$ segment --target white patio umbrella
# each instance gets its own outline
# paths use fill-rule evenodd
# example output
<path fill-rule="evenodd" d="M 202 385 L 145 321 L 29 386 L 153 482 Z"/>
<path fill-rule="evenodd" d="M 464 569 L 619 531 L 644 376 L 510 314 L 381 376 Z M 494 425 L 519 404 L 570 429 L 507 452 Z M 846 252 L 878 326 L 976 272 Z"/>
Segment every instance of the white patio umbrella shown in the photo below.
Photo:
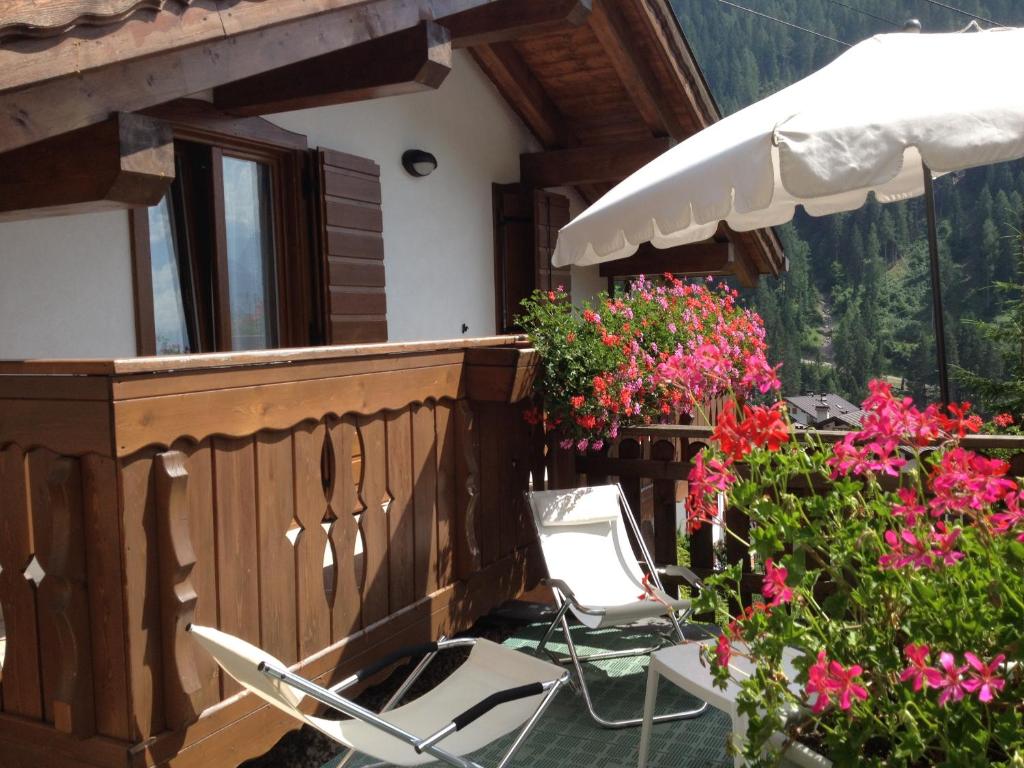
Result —
<path fill-rule="evenodd" d="M 681 143 L 625 179 L 560 231 L 553 259 L 555 266 L 582 265 L 628 257 L 645 241 L 662 248 L 708 239 L 723 221 L 738 232 L 789 222 L 798 204 L 814 217 L 857 209 L 872 191 L 880 202 L 892 202 L 927 193 L 935 322 L 942 398 L 949 402 L 930 172 L 943 173 L 1023 157 L 1024 149 L 1024 28 L 941 34 L 884 33 L 861 42 L 812 75 L 720 121 Z"/>

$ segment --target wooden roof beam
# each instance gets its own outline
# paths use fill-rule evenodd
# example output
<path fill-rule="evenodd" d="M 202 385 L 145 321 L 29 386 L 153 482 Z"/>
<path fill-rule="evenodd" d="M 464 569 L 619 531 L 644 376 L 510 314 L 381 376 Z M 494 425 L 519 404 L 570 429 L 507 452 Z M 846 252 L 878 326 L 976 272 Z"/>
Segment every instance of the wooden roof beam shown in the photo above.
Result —
<path fill-rule="evenodd" d="M 599 272 L 602 277 L 617 277 L 637 275 L 657 275 L 665 273 L 695 275 L 731 275 L 736 256 L 734 246 L 729 242 L 705 241 L 663 249 L 659 249 L 648 243 L 643 243 L 635 254 L 627 258 L 601 262 L 599 266 Z"/>
<path fill-rule="evenodd" d="M 495 0 L 319 0 L 276 0 L 272 2 L 232 4 L 223 12 L 212 13 L 194 5 L 179 16 L 160 13 L 154 22 L 130 21 L 115 32 L 103 36 L 95 46 L 82 46 L 74 39 L 63 41 L 48 54 L 11 60 L 0 54 L 0 61 L 9 63 L 13 77 L 24 75 L 23 67 L 32 66 L 31 80 L 10 88 L 8 76 L 0 76 L 0 153 L 108 119 L 111 112 L 134 112 L 331 52 L 418 25 L 423 18 L 437 20 Z M 76 71 L 80 51 L 94 66 Z M 121 47 L 132 57 L 114 64 Z M 190 35 L 182 33 L 188 18 Z"/>
<path fill-rule="evenodd" d="M 681 140 L 686 134 L 685 128 L 670 106 L 665 105 L 650 65 L 639 51 L 620 9 L 614 0 L 599 0 L 589 18 L 589 25 L 606 52 L 615 70 L 648 127 L 654 135 L 668 135 Z"/>
<path fill-rule="evenodd" d="M 0 220 L 154 205 L 160 201 L 175 176 L 172 129 L 166 124 L 153 118 L 132 114 L 116 114 L 105 121 L 0 155 Z"/>
<path fill-rule="evenodd" d="M 438 88 L 452 69 L 452 49 L 449 31 L 435 22 L 423 21 L 417 26 L 214 88 L 214 105 L 230 114 L 250 116 L 360 101 Z"/>
<path fill-rule="evenodd" d="M 538 188 L 565 186 L 577 186 L 583 184 L 620 181 L 673 146 L 672 140 L 667 138 L 654 139 L 589 146 L 520 155 L 520 177 L 523 182 Z"/>
<path fill-rule="evenodd" d="M 577 143 L 571 132 L 563 115 L 547 94 L 543 87 L 510 43 L 503 42 L 490 45 L 480 45 L 471 49 L 478 64 L 491 80 L 505 99 L 545 147 L 567 147 Z"/>
<path fill-rule="evenodd" d="M 452 34 L 452 44 L 456 49 L 553 34 L 566 31 L 586 23 L 591 11 L 592 0 L 500 0 L 488 5 L 475 8 L 447 17 L 443 22 Z"/>

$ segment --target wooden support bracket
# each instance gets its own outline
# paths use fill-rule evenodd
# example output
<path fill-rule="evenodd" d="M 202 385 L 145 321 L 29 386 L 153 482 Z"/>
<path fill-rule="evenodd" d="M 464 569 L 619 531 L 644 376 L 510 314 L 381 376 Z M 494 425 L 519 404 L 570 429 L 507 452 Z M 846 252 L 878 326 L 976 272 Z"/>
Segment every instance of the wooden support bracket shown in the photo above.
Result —
<path fill-rule="evenodd" d="M 155 205 L 163 196 L 175 176 L 172 129 L 160 120 L 135 114 L 117 113 L 105 121 L 0 155 L 0 220 Z"/>
<path fill-rule="evenodd" d="M 214 105 L 226 112 L 236 115 L 257 115 L 354 102 L 439 88 L 452 68 L 452 46 L 448 29 L 431 21 L 423 21 L 417 26 L 214 88 Z"/>

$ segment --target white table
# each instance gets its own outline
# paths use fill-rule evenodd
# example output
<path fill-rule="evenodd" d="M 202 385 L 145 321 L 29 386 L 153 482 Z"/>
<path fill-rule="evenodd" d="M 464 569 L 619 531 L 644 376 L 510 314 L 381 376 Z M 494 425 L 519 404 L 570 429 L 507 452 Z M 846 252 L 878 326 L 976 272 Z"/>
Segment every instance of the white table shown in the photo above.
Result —
<path fill-rule="evenodd" d="M 638 768 L 646 768 L 659 680 L 663 677 L 682 689 L 731 716 L 733 737 L 743 741 L 746 731 L 746 717 L 738 713 L 736 700 L 740 687 L 732 678 L 728 681 L 726 689 L 715 687 L 710 667 L 701 657 L 703 648 L 715 644 L 714 639 L 678 645 L 652 652 L 650 660 L 639 748 Z M 753 673 L 753 664 L 746 658 L 734 654 L 730 667 L 736 677 L 744 678 Z M 783 655 L 783 669 L 790 679 L 795 678 L 796 672 L 791 663 L 799 652 L 787 648 Z M 793 682 L 790 687 L 796 694 L 800 694 L 800 686 Z M 734 760 L 737 768 L 744 763 L 738 755 Z"/>

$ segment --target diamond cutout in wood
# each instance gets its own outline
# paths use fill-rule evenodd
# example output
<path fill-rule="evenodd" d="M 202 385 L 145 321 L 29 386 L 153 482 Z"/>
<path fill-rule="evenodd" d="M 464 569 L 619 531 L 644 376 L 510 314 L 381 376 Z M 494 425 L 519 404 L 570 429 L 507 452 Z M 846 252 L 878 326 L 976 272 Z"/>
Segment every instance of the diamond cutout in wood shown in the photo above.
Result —
<path fill-rule="evenodd" d="M 38 588 L 46 575 L 45 571 L 34 554 L 33 555 L 23 570 L 23 574 L 27 581 L 31 581 Z"/>
<path fill-rule="evenodd" d="M 298 521 L 293 519 L 291 524 L 285 535 L 286 538 L 293 547 L 295 547 L 300 536 L 304 532 L 304 528 Z"/>

